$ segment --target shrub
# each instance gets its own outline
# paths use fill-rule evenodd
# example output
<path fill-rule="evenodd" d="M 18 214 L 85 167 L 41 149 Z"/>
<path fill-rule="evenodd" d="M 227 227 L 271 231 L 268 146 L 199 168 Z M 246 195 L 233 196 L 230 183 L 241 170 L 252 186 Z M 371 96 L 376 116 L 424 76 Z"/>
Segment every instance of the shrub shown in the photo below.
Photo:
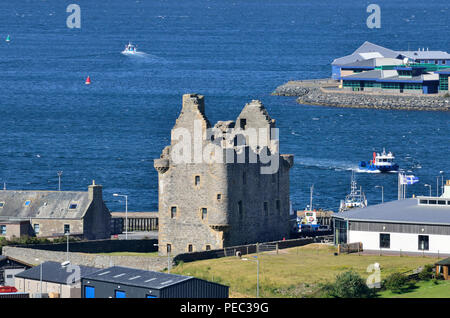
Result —
<path fill-rule="evenodd" d="M 430 280 L 433 276 L 434 270 L 434 266 L 431 264 L 426 264 L 423 269 L 418 275 L 419 279 L 422 280 Z"/>
<path fill-rule="evenodd" d="M 363 278 L 362 278 L 356 273 L 352 271 L 348 271 L 337 275 L 335 282 L 323 285 L 321 290 L 323 297 L 348 298 L 368 298 L 373 297 L 374 293 L 366 284 Z"/>
<path fill-rule="evenodd" d="M 399 273 L 393 273 L 386 278 L 383 284 L 384 288 L 390 290 L 395 293 L 400 293 L 402 288 L 406 286 L 408 279 L 406 275 Z"/>

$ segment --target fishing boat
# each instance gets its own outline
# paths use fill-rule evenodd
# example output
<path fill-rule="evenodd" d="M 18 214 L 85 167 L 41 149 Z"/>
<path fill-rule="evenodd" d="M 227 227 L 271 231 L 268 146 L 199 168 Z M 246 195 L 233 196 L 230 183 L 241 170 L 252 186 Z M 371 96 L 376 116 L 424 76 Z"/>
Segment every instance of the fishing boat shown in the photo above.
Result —
<path fill-rule="evenodd" d="M 399 168 L 398 164 L 394 163 L 395 157 L 392 152 L 386 153 L 384 147 L 382 154 L 373 152 L 373 159 L 369 161 L 361 161 L 358 167 L 360 171 L 373 172 L 397 172 Z"/>
<path fill-rule="evenodd" d="M 346 195 L 345 200 L 341 200 L 340 205 L 339 212 L 343 212 L 353 208 L 362 208 L 367 207 L 367 200 L 363 191 L 362 190 L 362 186 L 358 189 L 354 173 L 354 171 L 352 171 L 351 185 L 351 189 L 350 194 Z"/>
<path fill-rule="evenodd" d="M 129 42 L 127 46 L 126 44 L 124 51 L 123 49 L 122 54 L 128 55 L 132 55 L 137 53 L 137 46 L 132 44 Z"/>

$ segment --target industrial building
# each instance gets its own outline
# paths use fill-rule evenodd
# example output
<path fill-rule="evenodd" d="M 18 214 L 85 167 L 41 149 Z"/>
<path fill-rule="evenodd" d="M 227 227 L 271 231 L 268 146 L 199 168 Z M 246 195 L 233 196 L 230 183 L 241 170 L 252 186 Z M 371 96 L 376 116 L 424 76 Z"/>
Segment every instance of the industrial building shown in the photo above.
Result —
<path fill-rule="evenodd" d="M 394 51 L 368 42 L 366 42 L 350 55 L 335 59 L 332 63 L 332 78 L 341 82 L 339 86 L 345 90 L 359 91 L 419 94 L 425 94 L 448 93 L 448 82 L 450 67 L 450 54 L 442 51 L 430 51 L 425 49 L 414 51 Z"/>
<path fill-rule="evenodd" d="M 15 237 L 28 236 L 45 237 L 49 238 L 63 236 L 67 233 L 87 239 L 101 239 L 110 238 L 111 224 L 111 215 L 103 200 L 101 186 L 94 183 L 88 187 L 88 192 L 62 191 L 32 191 L 10 190 L 0 190 L 0 236 L 9 239 Z"/>
<path fill-rule="evenodd" d="M 444 192 L 441 197 L 424 196 L 409 198 L 366 207 L 354 209 L 339 213 L 333 214 L 334 230 L 334 244 L 361 242 L 364 250 L 388 251 L 432 254 L 437 255 L 450 255 L 450 180 L 446 183 Z"/>
<path fill-rule="evenodd" d="M 113 266 L 87 275 L 82 276 L 82 298 L 228 298 L 229 290 L 228 286 L 223 285 L 188 276 L 170 274 L 152 271 L 148 271 L 117 266 Z"/>
<path fill-rule="evenodd" d="M 28 269 L 32 267 L 32 265 L 16 259 L 9 257 L 0 255 L 0 286 L 14 286 L 14 281 L 15 275 Z"/>
<path fill-rule="evenodd" d="M 81 286 L 80 281 L 82 277 L 91 273 L 101 270 L 98 268 L 86 266 L 72 266 L 69 264 L 63 264 L 56 262 L 48 261 L 15 275 L 15 287 L 19 292 L 31 294 L 31 296 L 40 297 L 42 290 L 42 295 L 45 297 L 58 298 L 81 298 Z"/>

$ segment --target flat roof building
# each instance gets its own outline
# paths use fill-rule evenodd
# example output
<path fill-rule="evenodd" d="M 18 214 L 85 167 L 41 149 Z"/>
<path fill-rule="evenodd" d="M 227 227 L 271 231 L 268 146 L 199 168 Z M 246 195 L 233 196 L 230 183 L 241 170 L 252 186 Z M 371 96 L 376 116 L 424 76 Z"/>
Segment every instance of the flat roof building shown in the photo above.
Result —
<path fill-rule="evenodd" d="M 15 286 L 18 292 L 28 293 L 31 295 L 40 295 L 41 291 L 41 276 L 42 278 L 42 294 L 53 295 L 54 298 L 81 298 L 81 286 L 80 281 L 82 277 L 91 273 L 98 271 L 102 269 L 86 266 L 70 265 L 64 265 L 57 262 L 48 261 L 20 273 L 15 276 Z"/>
<path fill-rule="evenodd" d="M 439 254 L 450 254 L 450 195 L 448 195 L 450 188 L 450 181 L 447 181 L 446 190 L 441 197 L 427 197 L 423 196 L 379 204 L 334 214 L 334 238 L 335 244 L 361 242 L 364 250 L 382 250 L 400 252 Z"/>
<path fill-rule="evenodd" d="M 185 276 L 152 271 L 148 271 L 118 266 L 114 266 L 83 276 L 82 280 L 82 298 L 228 298 L 229 287 L 221 284 L 210 282 L 190 276 Z"/>

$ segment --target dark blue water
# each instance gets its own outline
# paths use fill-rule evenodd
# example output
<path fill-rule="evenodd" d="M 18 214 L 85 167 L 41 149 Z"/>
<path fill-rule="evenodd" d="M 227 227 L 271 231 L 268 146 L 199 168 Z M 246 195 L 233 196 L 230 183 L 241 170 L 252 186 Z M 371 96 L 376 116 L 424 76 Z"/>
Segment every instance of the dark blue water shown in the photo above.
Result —
<path fill-rule="evenodd" d="M 336 209 L 349 189 L 351 172 L 359 160 L 369 160 L 374 150 L 381 151 L 383 147 L 395 153 L 401 167 L 420 177 L 420 182 L 408 188 L 408 195 L 429 193 L 425 183 L 431 183 L 436 192 L 436 177 L 442 169 L 450 177 L 449 158 L 450 117 L 449 113 L 346 109 L 298 105 L 293 98 L 269 96 L 277 86 L 289 80 L 328 77 L 331 71 L 330 62 L 336 57 L 349 54 L 366 40 L 394 49 L 405 50 L 420 47 L 448 51 L 450 12 L 448 1 L 377 1 L 381 8 L 381 29 L 367 29 L 366 24 L 368 1 L 333 1 L 257 0 L 235 1 L 89 1 L 2 1 L 0 5 L 0 182 L 6 182 L 8 189 L 58 189 L 57 170 L 63 170 L 62 190 L 86 190 L 92 179 L 104 186 L 104 198 L 111 210 L 124 210 L 124 202 L 115 200 L 112 193 L 129 194 L 129 209 L 137 211 L 157 211 L 157 175 L 152 163 L 169 141 L 170 131 L 180 110 L 182 94 L 194 92 L 206 95 L 206 113 L 211 122 L 236 119 L 244 104 L 253 99 L 261 99 L 280 129 L 281 151 L 295 155 L 295 165 L 291 172 L 291 196 L 295 208 L 303 208 L 309 201 L 309 185 L 315 184 L 314 207 Z M 396 175 L 360 174 L 356 175 L 371 204 L 381 202 L 381 191 L 375 185 L 384 185 L 385 200 L 394 200 L 397 195 Z M 81 29 L 66 28 L 66 5 L 76 2 L 81 8 Z M 141 58 L 124 57 L 120 52 L 129 40 L 149 55 Z M 89 74 L 93 84 L 87 87 L 84 82 Z M 12 38 L 8 45 L 4 40 L 8 33 Z"/>

